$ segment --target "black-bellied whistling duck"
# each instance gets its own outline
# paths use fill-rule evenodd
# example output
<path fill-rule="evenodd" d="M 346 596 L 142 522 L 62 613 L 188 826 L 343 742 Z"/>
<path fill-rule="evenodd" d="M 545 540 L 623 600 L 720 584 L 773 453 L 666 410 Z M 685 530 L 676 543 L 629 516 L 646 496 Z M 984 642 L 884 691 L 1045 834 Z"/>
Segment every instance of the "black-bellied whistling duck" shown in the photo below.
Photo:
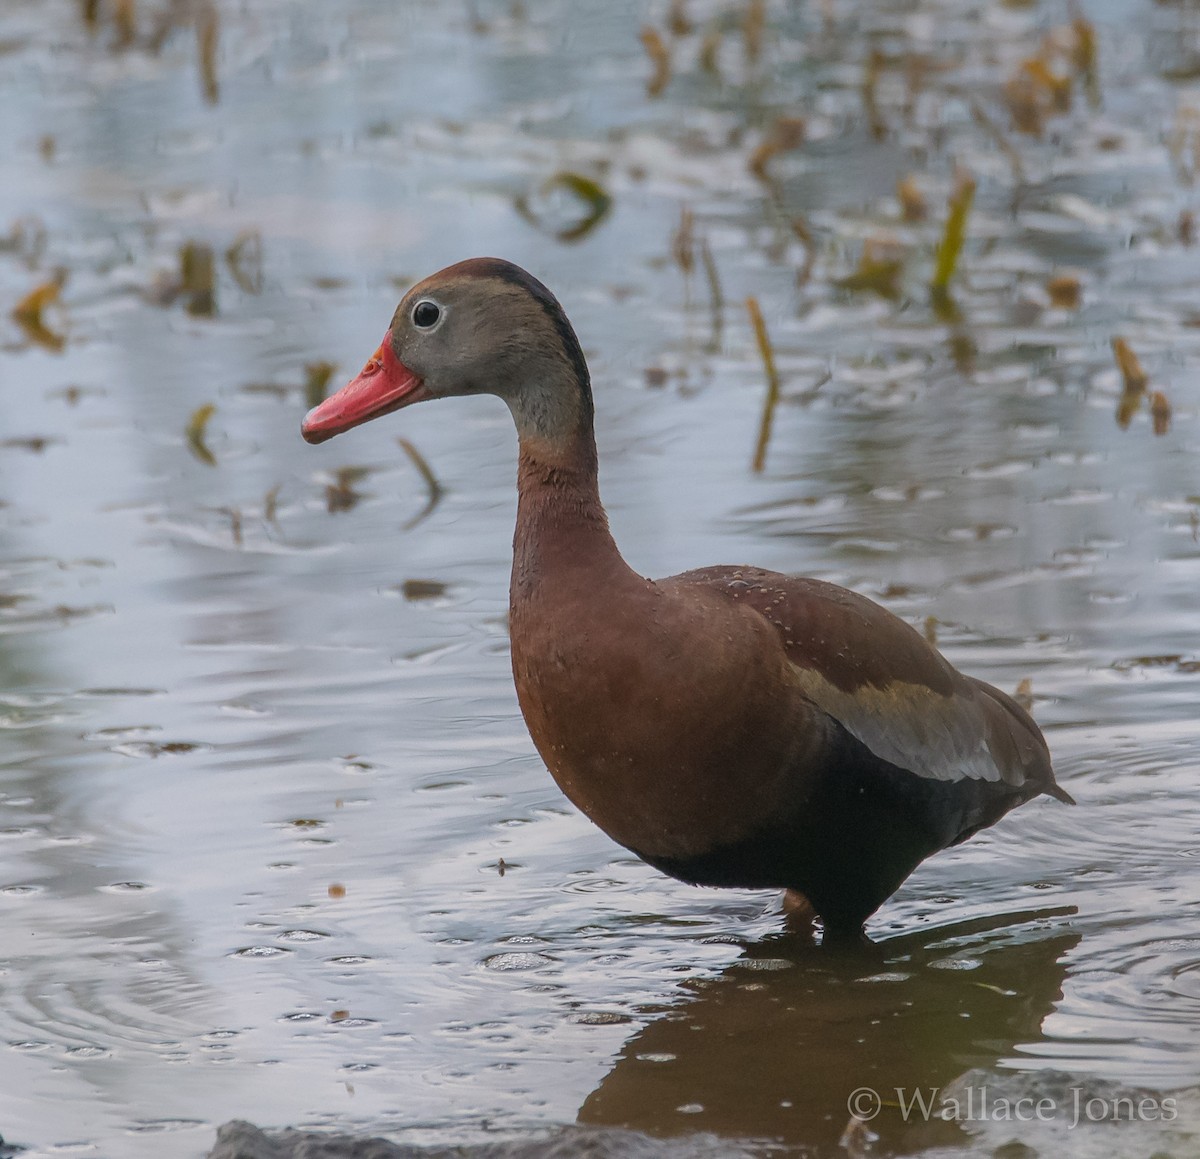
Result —
<path fill-rule="evenodd" d="M 613 541 L 598 491 L 591 380 L 577 337 L 557 300 L 538 280 L 507 261 L 483 258 L 453 265 L 412 288 L 400 303 L 382 345 L 357 378 L 305 416 L 302 435 L 313 444 L 418 400 L 491 393 L 507 402 L 519 434 L 518 510 L 510 591 L 511 656 L 518 699 L 534 743 L 563 792 L 599 827 L 646 862 L 683 881 L 716 886 L 782 888 L 804 895 L 830 932 L 854 934 L 924 858 L 992 824 L 1014 807 L 1042 793 L 1073 804 L 1054 779 L 1046 742 L 1028 714 L 1005 693 L 957 671 L 909 625 L 868 599 L 832 584 L 741 566 L 712 566 L 653 582 L 630 570 Z"/>

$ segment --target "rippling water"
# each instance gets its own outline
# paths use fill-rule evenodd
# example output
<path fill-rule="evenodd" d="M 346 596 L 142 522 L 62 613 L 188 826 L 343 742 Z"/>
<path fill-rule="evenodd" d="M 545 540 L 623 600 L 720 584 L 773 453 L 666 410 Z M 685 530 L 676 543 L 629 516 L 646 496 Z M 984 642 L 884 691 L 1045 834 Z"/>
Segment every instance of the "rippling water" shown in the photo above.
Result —
<path fill-rule="evenodd" d="M 647 100 L 638 26 L 665 13 L 639 4 L 496 3 L 467 8 L 362 0 L 336 7 L 274 0 L 222 11 L 219 103 L 205 104 L 190 31 L 116 52 L 110 27 L 88 37 L 75 4 L 10 0 L 0 14 L 1 231 L 27 220 L 0 262 L 0 295 L 11 304 L 62 266 L 61 351 L 0 319 L 0 1134 L 37 1155 L 201 1156 L 225 1119 L 370 1130 L 443 1143 L 576 1120 L 667 1135 L 701 1131 L 838 1154 L 852 1090 L 968 1086 L 1055 1101 L 1054 1123 L 905 1124 L 894 1106 L 871 1123 L 883 1148 L 983 1156 L 1016 1139 L 1043 1155 L 1194 1155 L 1200 1124 L 1200 484 L 1196 479 L 1200 260 L 1179 238 L 1179 214 L 1199 208 L 1185 156 L 1200 147 L 1200 18 L 1187 4 L 1097 3 L 1103 104 L 1052 120 L 1040 141 L 1007 130 L 999 87 L 1065 8 L 968 2 L 773 5 L 763 65 L 746 69 L 733 4 L 692 4 L 697 21 L 729 13 L 718 86 L 695 65 L 700 31 L 674 45 L 676 73 L 662 100 Z M 404 284 L 456 259 L 490 251 L 527 265 L 559 293 L 593 362 L 605 498 L 626 558 L 648 575 L 737 560 L 851 584 L 932 633 L 955 664 L 1011 690 L 1026 679 L 1076 810 L 1042 799 L 921 868 L 870 924 L 879 952 L 845 960 L 785 935 L 774 896 L 695 890 L 658 876 L 595 831 L 562 800 L 530 746 L 510 686 L 505 619 L 516 439 L 498 402 L 461 399 L 378 423 L 316 450 L 299 443 L 306 365 L 328 359 L 344 378 L 375 348 Z M 221 264 L 214 318 L 157 301 L 185 240 L 225 250 L 247 229 L 262 237 L 262 291 Z M 597 175 L 615 197 L 612 215 L 575 245 L 540 232 L 513 209 L 563 167 Z M 980 179 L 952 321 L 937 320 L 922 288 L 955 162 Z M 740 299 L 761 300 L 786 378 L 765 474 L 750 473 L 763 379 Z M 1111 336 L 1126 336 L 1175 410 L 1169 434 L 1155 438 L 1145 410 L 1120 430 Z M 899 302 L 838 289 L 866 237 L 884 233 L 916 252 Z M 685 280 L 668 256 L 683 203 L 711 245 L 727 301 L 716 351 L 702 273 Z M 773 163 L 774 198 L 746 170 L 747 153 L 776 114 L 806 116 L 809 145 Z M 1077 1094 L 1177 1100 L 1172 1120 L 1068 1125 Z M 897 61 L 879 80 L 887 139 L 874 141 L 863 113 L 862 74 L 872 48 Z M 925 185 L 932 222 L 902 224 L 891 191 L 908 171 Z M 1042 283 L 1066 267 L 1083 283 L 1079 310 L 1052 309 Z M 209 465 L 187 450 L 188 416 L 210 402 Z M 1020 152 L 1023 177 L 970 110 L 974 98 Z M 810 278 L 797 284 L 806 250 L 786 225 L 798 213 L 818 240 Z M 396 437 L 418 447 L 445 488 L 437 504 Z M 904 97 L 911 61 L 928 63 L 925 86 Z"/>

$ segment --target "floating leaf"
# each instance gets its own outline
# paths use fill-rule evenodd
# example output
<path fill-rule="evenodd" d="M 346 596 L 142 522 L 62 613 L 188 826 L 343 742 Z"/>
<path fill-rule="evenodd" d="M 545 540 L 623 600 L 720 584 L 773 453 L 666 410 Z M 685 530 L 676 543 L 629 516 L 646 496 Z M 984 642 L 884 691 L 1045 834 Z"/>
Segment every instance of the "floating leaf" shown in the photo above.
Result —
<path fill-rule="evenodd" d="M 190 315 L 208 317 L 215 314 L 215 259 L 211 245 L 195 242 L 188 242 L 180 249 L 180 280 L 183 292 L 187 298 L 185 307 Z"/>
<path fill-rule="evenodd" d="M 780 153 L 797 149 L 803 145 L 807 130 L 806 122 L 802 117 L 782 116 L 775 120 L 762 141 L 751 155 L 747 163 L 750 171 L 761 180 L 767 179 L 767 164 Z"/>
<path fill-rule="evenodd" d="M 950 198 L 947 218 L 935 259 L 935 268 L 931 286 L 935 294 L 945 294 L 955 271 L 965 239 L 967 222 L 976 189 L 975 180 L 967 174 L 959 172 L 955 188 Z"/>
<path fill-rule="evenodd" d="M 409 579 L 404 581 L 401 588 L 404 598 L 411 602 L 439 598 L 446 593 L 448 584 L 435 580 Z"/>
<path fill-rule="evenodd" d="M 219 37 L 219 14 L 215 4 L 210 1 L 201 5 L 196 15 L 196 32 L 198 61 L 203 90 L 206 101 L 210 104 L 217 104 L 219 93 L 216 65 Z"/>
<path fill-rule="evenodd" d="M 238 235 L 225 253 L 226 264 L 237 285 L 247 294 L 256 295 L 262 291 L 263 283 L 263 251 L 261 235 L 257 230 L 247 230 Z"/>
<path fill-rule="evenodd" d="M 117 31 L 116 47 L 120 49 L 127 48 L 135 42 L 137 30 L 136 9 L 135 0 L 112 0 L 113 12 L 113 18 Z"/>
<path fill-rule="evenodd" d="M 241 512 L 239 508 L 231 507 L 222 507 L 217 509 L 220 513 L 225 515 L 229 518 L 230 524 L 231 536 L 235 546 L 239 548 L 243 547 L 243 528 Z"/>
<path fill-rule="evenodd" d="M 1081 299 L 1081 284 L 1077 276 L 1069 274 L 1059 274 L 1049 279 L 1044 285 L 1052 305 L 1057 308 L 1074 310 L 1079 307 Z"/>
<path fill-rule="evenodd" d="M 1134 416 L 1140 408 L 1144 396 L 1143 392 L 1131 391 L 1124 391 L 1119 399 L 1116 414 L 1116 421 L 1119 427 L 1123 430 L 1128 428 Z"/>
<path fill-rule="evenodd" d="M 713 76 L 719 76 L 719 55 L 722 39 L 722 31 L 718 23 L 714 22 L 707 29 L 702 41 L 699 54 L 699 65 L 707 73 Z"/>
<path fill-rule="evenodd" d="M 918 185 L 914 176 L 910 174 L 899 181 L 896 188 L 896 193 L 901 209 L 901 215 L 906 222 L 918 222 L 924 220 L 928 211 L 926 200 Z"/>
<path fill-rule="evenodd" d="M 1151 394 L 1150 405 L 1150 411 L 1154 434 L 1158 436 L 1164 436 L 1169 432 L 1172 413 L 1172 409 L 1168 400 L 1162 392 L 1156 391 Z"/>
<path fill-rule="evenodd" d="M 1074 66 L 1083 79 L 1089 103 L 1094 107 L 1099 106 L 1100 98 L 1097 64 L 1098 57 L 1096 32 L 1094 26 L 1083 14 L 1076 0 L 1071 0 L 1069 7 L 1071 14 L 1071 24 L 1074 40 L 1072 56 Z"/>
<path fill-rule="evenodd" d="M 1125 392 L 1142 393 L 1148 385 L 1149 380 L 1143 369 L 1137 356 L 1123 337 L 1114 337 L 1111 342 L 1115 360 L 1123 379 Z"/>
<path fill-rule="evenodd" d="M 65 337 L 50 328 L 44 318 L 45 310 L 59 301 L 61 288 L 65 281 L 65 272 L 59 271 L 54 278 L 37 286 L 18 302 L 12 311 L 12 316 L 28 340 L 53 351 L 61 351 L 65 345 Z"/>
<path fill-rule="evenodd" d="M 647 96 L 656 97 L 660 95 L 669 81 L 671 73 L 671 65 L 669 51 L 659 32 L 651 26 L 646 25 L 641 29 L 640 40 L 655 69 L 646 84 Z"/>
<path fill-rule="evenodd" d="M 191 416 L 185 431 L 188 447 L 198 460 L 210 466 L 216 466 L 217 461 L 205 442 L 207 426 L 216 409 L 215 404 L 207 403 L 198 408 Z"/>
<path fill-rule="evenodd" d="M 745 53 L 747 61 L 752 64 L 756 63 L 761 56 L 766 20 L 766 0 L 748 0 L 742 23 Z"/>
<path fill-rule="evenodd" d="M 693 26 L 686 13 L 686 6 L 687 0 L 672 0 L 667 18 L 667 26 L 673 36 L 687 36 L 692 30 Z"/>
<path fill-rule="evenodd" d="M 699 246 L 702 264 L 704 268 L 710 295 L 712 325 L 709 346 L 710 351 L 717 351 L 720 347 L 723 325 L 724 300 L 716 263 L 706 238 L 702 238 Z"/>
<path fill-rule="evenodd" d="M 888 300 L 897 300 L 900 295 L 900 281 L 904 267 L 904 252 L 896 242 L 885 238 L 869 238 L 864 243 L 857 268 L 849 275 L 834 282 L 837 287 L 854 292 L 873 292 Z"/>
<path fill-rule="evenodd" d="M 353 485 L 369 475 L 371 468 L 359 466 L 341 467 L 335 472 L 333 482 L 326 486 L 326 500 L 327 510 L 330 514 L 353 509 L 365 494 L 356 490 Z"/>
<path fill-rule="evenodd" d="M 763 362 L 767 380 L 767 388 L 752 466 L 754 473 L 761 473 L 765 466 L 766 456 L 772 429 L 774 413 L 780 397 L 780 382 L 775 362 L 773 350 L 757 298 L 751 296 L 746 299 L 746 305 L 754 331 L 760 355 Z"/>
<path fill-rule="evenodd" d="M 596 180 L 572 171 L 560 171 L 543 183 L 538 192 L 539 199 L 546 199 L 557 192 L 566 194 L 585 211 L 568 224 L 555 227 L 551 222 L 549 212 L 532 209 L 527 199 L 521 196 L 514 205 L 523 218 L 536 228 L 551 233 L 558 241 L 571 242 L 585 237 L 607 216 L 612 206 L 612 198 Z"/>
<path fill-rule="evenodd" d="M 1021 69 L 1031 77 L 1035 85 L 1045 92 L 1051 109 L 1055 112 L 1068 112 L 1071 106 L 1073 82 L 1070 75 L 1061 75 L 1054 73 L 1043 58 L 1037 57 L 1025 60 Z"/>
<path fill-rule="evenodd" d="M 427 487 L 428 499 L 425 507 L 404 526 L 406 530 L 416 525 L 429 515 L 438 504 L 444 493 L 441 485 L 426 459 L 410 441 L 404 438 L 399 438 L 398 443 L 421 475 Z"/>
<path fill-rule="evenodd" d="M 1030 75 L 1022 69 L 1006 83 L 1003 90 L 1003 96 L 1010 115 L 1012 126 L 1020 132 L 1041 138 L 1047 113 L 1045 95 Z"/>
<path fill-rule="evenodd" d="M 694 215 L 689 207 L 682 206 L 679 225 L 672 237 L 671 251 L 673 259 L 685 276 L 689 277 L 694 268 L 695 256 Z"/>
<path fill-rule="evenodd" d="M 12 310 L 12 316 L 17 320 L 40 324 L 44 309 L 58 301 L 62 284 L 60 280 L 56 279 L 40 284 L 22 298 Z"/>

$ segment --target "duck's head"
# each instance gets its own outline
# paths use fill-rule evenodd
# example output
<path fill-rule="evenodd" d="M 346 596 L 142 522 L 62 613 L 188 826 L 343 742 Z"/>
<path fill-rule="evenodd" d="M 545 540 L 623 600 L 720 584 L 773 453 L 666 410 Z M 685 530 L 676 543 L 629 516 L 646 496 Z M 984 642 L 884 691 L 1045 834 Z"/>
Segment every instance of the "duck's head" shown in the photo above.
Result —
<path fill-rule="evenodd" d="M 317 444 L 362 423 L 425 399 L 487 393 L 499 396 L 510 406 L 520 434 L 552 443 L 591 427 L 592 411 L 588 370 L 577 338 L 559 303 L 544 285 L 521 268 L 500 259 L 482 258 L 454 264 L 414 286 L 403 298 L 380 347 L 355 379 L 307 414 L 301 427 L 304 439 Z"/>

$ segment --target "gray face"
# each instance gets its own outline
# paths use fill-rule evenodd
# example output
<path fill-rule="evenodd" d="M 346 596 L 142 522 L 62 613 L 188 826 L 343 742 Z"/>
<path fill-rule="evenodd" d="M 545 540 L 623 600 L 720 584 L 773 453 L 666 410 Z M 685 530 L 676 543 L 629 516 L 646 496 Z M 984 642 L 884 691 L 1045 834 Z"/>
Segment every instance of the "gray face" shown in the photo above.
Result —
<path fill-rule="evenodd" d="M 420 376 L 430 394 L 441 397 L 488 392 L 501 393 L 495 370 L 498 352 L 505 346 L 506 322 L 502 303 L 494 303 L 480 286 L 455 282 L 431 285 L 432 278 L 412 289 L 399 304 L 389 327 L 393 349 L 399 361 Z"/>
<path fill-rule="evenodd" d="M 547 439 L 564 438 L 577 428 L 584 413 L 577 371 L 552 312 L 523 285 L 498 277 L 463 275 L 446 277 L 443 272 L 417 285 L 402 300 L 389 327 L 395 356 L 422 380 L 428 393 L 436 397 L 491 393 L 505 399 L 522 433 Z"/>

